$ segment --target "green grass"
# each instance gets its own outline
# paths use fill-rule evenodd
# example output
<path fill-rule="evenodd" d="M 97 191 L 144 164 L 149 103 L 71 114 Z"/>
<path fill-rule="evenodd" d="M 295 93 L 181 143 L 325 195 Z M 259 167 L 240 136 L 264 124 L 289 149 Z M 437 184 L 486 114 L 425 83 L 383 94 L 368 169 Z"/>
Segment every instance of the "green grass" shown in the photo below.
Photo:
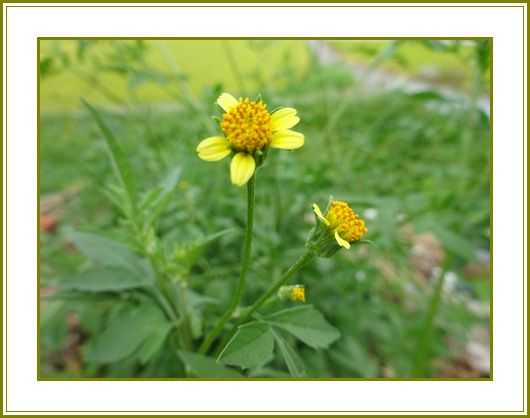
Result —
<path fill-rule="evenodd" d="M 298 273 L 292 283 L 306 284 L 309 299 L 341 333 L 341 339 L 327 351 L 316 351 L 290 340 L 313 377 L 439 376 L 445 365 L 459 361 L 473 326 L 488 327 L 488 318 L 478 316 L 467 308 L 468 301 L 488 304 L 490 287 L 486 273 L 471 281 L 464 273 L 465 266 L 476 258 L 475 251 L 489 249 L 490 132 L 488 116 L 454 99 L 443 98 L 435 90 L 416 95 L 393 90 L 365 96 L 356 93 L 356 79 L 341 66 L 321 67 L 307 56 L 305 72 L 299 69 L 296 61 L 281 65 L 268 63 L 246 88 L 253 95 L 260 93 L 273 109 L 278 105 L 296 106 L 302 119 L 297 129 L 305 134 L 306 146 L 294 152 L 273 150 L 257 177 L 255 230 L 252 262 L 244 304 L 249 304 L 303 252 L 305 239 L 314 221 L 310 204 L 324 206 L 329 196 L 346 200 L 367 220 L 368 238 L 375 245 L 359 245 L 330 259 L 320 259 Z M 220 114 L 214 103 L 219 91 L 237 89 L 234 74 L 225 66 L 220 86 L 210 85 L 204 77 L 223 54 L 217 42 L 191 47 L 173 46 L 195 72 L 188 73 L 199 107 L 182 102 L 179 109 L 106 112 L 105 117 L 132 164 L 140 190 L 148 190 L 176 166 L 182 168 L 182 177 L 170 206 L 164 213 L 158 232 L 168 246 L 174 239 L 185 242 L 232 227 L 236 231 L 211 244 L 191 267 L 190 289 L 217 301 L 203 312 L 204 327 L 210 329 L 226 307 L 237 278 L 245 213 L 245 191 L 229 183 L 229 160 L 211 164 L 197 159 L 195 149 L 200 139 L 209 135 L 205 116 Z M 83 184 L 81 194 L 64 206 L 58 231 L 41 236 L 41 286 L 53 289 L 86 264 L 68 242 L 68 232 L 71 228 L 101 232 L 114 237 L 124 237 L 121 218 L 104 193 L 114 181 L 101 134 L 87 112 L 43 115 L 40 128 L 41 195 L 57 192 L 74 184 Z M 112 301 L 65 301 L 43 302 L 41 319 L 42 369 L 45 376 L 173 376 L 179 373 L 164 355 L 152 368 L 140 368 L 131 360 L 102 369 L 81 360 L 79 371 L 65 366 L 66 314 L 77 311 L 82 332 L 81 351 L 102 329 Z M 456 273 L 459 281 L 450 295 L 436 289 L 436 281 L 421 279 L 410 258 L 416 235 L 429 232 L 442 245 L 444 256 L 438 268 Z M 41 84 L 46 109 L 54 107 L 53 86 L 70 75 L 62 73 L 46 77 Z M 263 370 L 254 371 L 256 376 L 285 377 L 286 367 L 276 359 Z M 77 81 L 72 81 L 67 97 L 91 97 Z M 345 110 L 334 129 L 326 136 L 326 127 L 334 113 L 344 105 Z M 106 80 L 120 96 L 129 97 L 131 90 Z M 233 44 L 238 57 L 246 57 L 241 43 Z M 278 83 L 269 84 L 259 81 L 274 74 Z M 178 80 L 163 85 L 165 90 L 179 85 Z M 74 107 L 75 100 L 66 98 L 62 105 Z"/>

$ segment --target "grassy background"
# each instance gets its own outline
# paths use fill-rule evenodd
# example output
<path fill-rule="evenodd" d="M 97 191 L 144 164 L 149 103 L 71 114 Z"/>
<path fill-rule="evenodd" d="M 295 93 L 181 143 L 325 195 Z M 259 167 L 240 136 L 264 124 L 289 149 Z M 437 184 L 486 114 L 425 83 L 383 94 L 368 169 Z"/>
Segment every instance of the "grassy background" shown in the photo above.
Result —
<path fill-rule="evenodd" d="M 43 111 L 66 111 L 80 109 L 79 96 L 97 104 L 112 104 L 130 102 L 142 103 L 173 102 L 180 92 L 178 83 L 171 83 L 177 79 L 184 80 L 194 94 L 200 94 L 206 86 L 221 84 L 228 90 L 235 91 L 241 86 L 226 53 L 233 55 L 241 72 L 247 74 L 259 74 L 259 78 L 246 78 L 245 87 L 255 91 L 259 85 L 272 83 L 276 85 L 282 82 L 276 79 L 277 73 L 284 60 L 288 58 L 297 75 L 307 69 L 309 55 L 302 41 L 291 40 L 274 43 L 266 40 L 240 41 L 205 40 L 144 41 L 139 48 L 127 48 L 132 42 L 101 41 L 85 43 L 81 50 L 77 41 L 45 41 L 41 42 L 41 56 L 50 63 L 46 81 L 41 88 L 41 107 Z M 148 63 L 149 68 L 141 64 L 136 66 L 138 70 L 133 77 L 124 77 L 130 68 L 126 66 L 140 55 L 145 50 L 142 60 Z M 95 77 L 100 85 L 113 87 L 106 89 L 111 93 L 110 97 L 93 85 Z M 69 71 L 59 70 L 66 65 Z M 94 67 L 98 67 L 96 78 Z M 79 60 L 82 65 L 75 65 Z"/>
<path fill-rule="evenodd" d="M 323 66 L 304 41 L 229 41 L 228 48 L 220 41 L 79 42 L 45 41 L 41 43 L 41 70 L 40 179 L 41 201 L 60 201 L 50 212 L 42 215 L 49 224 L 41 235 L 41 371 L 46 376 L 172 376 L 173 370 L 163 354 L 155 366 L 140 368 L 133 358 L 103 368 L 86 362 L 83 355 L 93 337 L 102 331 L 112 304 L 47 299 L 71 273 L 86 267 L 82 258 L 66 237 L 71 228 L 94 231 L 120 238 L 120 217 L 105 195 L 113 179 L 99 130 L 79 105 L 81 96 L 107 109 L 106 117 L 130 158 L 141 185 L 147 191 L 177 166 L 183 170 L 177 193 L 158 230 L 166 243 L 184 243 L 229 227 L 239 231 L 209 246 L 192 266 L 191 289 L 218 301 L 204 310 L 202 328 L 209 329 L 228 302 L 237 273 L 245 210 L 244 190 L 229 185 L 228 162 L 208 163 L 196 159 L 195 148 L 199 140 L 209 135 L 210 115 L 220 115 L 213 102 L 221 91 L 263 96 L 272 109 L 280 105 L 297 107 L 302 121 L 297 129 L 306 135 L 306 144 L 299 152 L 271 152 L 266 166 L 258 172 L 255 244 L 245 303 L 250 303 L 300 254 L 312 223 L 311 203 L 325 204 L 329 195 L 346 200 L 366 219 L 374 246 L 357 246 L 330 259 L 320 259 L 300 272 L 293 282 L 306 284 L 309 298 L 341 332 L 342 337 L 329 351 L 316 351 L 299 344 L 297 348 L 313 377 L 476 377 L 489 375 L 469 353 L 468 344 L 478 338 L 487 354 L 490 286 L 488 266 L 489 248 L 490 133 L 488 115 L 478 108 L 473 98 L 488 92 L 488 72 L 481 67 L 481 50 L 471 43 L 455 50 L 418 44 L 398 47 L 410 64 L 405 69 L 396 53 L 387 55 L 376 70 L 389 71 L 398 67 L 412 78 L 420 68 L 438 68 L 438 82 L 420 92 L 409 93 L 402 89 L 365 91 L 358 75 L 345 64 L 351 58 L 368 68 L 389 43 L 341 43 L 335 46 L 345 62 Z M 285 377 L 285 366 L 276 359 L 264 369 L 251 371 L 256 376 Z M 460 89 L 461 98 L 443 96 L 439 88 L 449 76 L 450 86 Z M 433 310 L 439 276 L 444 278 L 439 307 Z"/>

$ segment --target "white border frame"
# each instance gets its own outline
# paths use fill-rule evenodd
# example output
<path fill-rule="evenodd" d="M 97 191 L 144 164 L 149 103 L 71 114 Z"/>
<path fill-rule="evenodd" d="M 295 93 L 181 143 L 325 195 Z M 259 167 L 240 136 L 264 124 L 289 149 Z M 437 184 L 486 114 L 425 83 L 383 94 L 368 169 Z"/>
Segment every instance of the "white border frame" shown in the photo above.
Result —
<path fill-rule="evenodd" d="M 400 411 L 418 412 L 451 411 L 462 413 L 469 411 L 526 412 L 526 366 L 522 358 L 526 355 L 526 255 L 518 243 L 526 244 L 526 147 L 526 107 L 526 4 L 503 5 L 503 7 L 452 4 L 440 9 L 415 4 L 406 9 L 391 5 L 340 5 L 316 8 L 312 5 L 252 5 L 233 8 L 192 4 L 188 7 L 140 8 L 136 6 L 109 8 L 107 4 L 83 9 L 69 6 L 46 8 L 41 5 L 4 4 L 4 22 L 8 11 L 8 26 L 4 25 L 4 64 L 8 53 L 8 64 L 4 71 L 4 112 L 4 203 L 9 192 L 9 200 L 4 212 L 4 338 L 9 337 L 4 350 L 4 412 L 71 411 L 169 411 L 189 414 L 193 411 L 226 411 L 230 413 L 258 411 L 340 413 Z M 392 382 L 386 381 L 206 382 L 202 381 L 146 382 L 36 382 L 36 248 L 36 129 L 36 38 L 40 36 L 304 36 L 308 37 L 403 36 L 494 36 L 494 247 L 494 325 L 494 380 L 482 382 Z"/>

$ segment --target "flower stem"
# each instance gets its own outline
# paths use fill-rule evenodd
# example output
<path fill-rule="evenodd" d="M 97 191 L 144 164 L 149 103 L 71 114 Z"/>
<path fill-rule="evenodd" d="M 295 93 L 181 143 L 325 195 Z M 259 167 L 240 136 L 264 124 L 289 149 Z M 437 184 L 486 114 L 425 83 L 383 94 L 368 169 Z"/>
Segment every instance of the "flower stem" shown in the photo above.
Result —
<path fill-rule="evenodd" d="M 256 311 L 273 296 L 277 293 L 278 289 L 283 285 L 298 271 L 310 261 L 313 259 L 314 255 L 312 251 L 306 251 L 265 293 L 246 311 L 244 316 L 238 321 L 238 324 L 244 322 L 249 319 L 252 315 Z"/>
<path fill-rule="evenodd" d="M 263 305 L 273 296 L 275 295 L 279 288 L 283 285 L 297 272 L 310 261 L 314 258 L 315 254 L 311 251 L 307 250 L 263 295 L 253 304 L 237 322 L 236 326 L 244 323 Z M 219 354 L 226 344 L 232 337 L 235 333 L 236 327 L 223 339 L 223 340 L 219 346 L 216 354 Z"/>
<path fill-rule="evenodd" d="M 245 286 L 245 278 L 250 265 L 250 261 L 252 238 L 254 211 L 255 189 L 255 173 L 247 184 L 247 220 L 241 265 L 239 281 L 237 288 L 233 295 L 231 302 L 227 310 L 211 332 L 207 336 L 204 340 L 199 349 L 199 353 L 206 353 L 215 339 L 223 329 L 226 323 L 232 316 L 239 304 L 243 294 Z"/>

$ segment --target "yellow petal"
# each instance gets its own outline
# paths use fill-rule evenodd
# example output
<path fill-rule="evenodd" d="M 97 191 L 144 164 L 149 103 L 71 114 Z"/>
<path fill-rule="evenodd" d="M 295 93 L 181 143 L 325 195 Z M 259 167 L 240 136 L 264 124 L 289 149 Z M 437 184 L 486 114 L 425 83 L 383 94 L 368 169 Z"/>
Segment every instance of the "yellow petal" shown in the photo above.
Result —
<path fill-rule="evenodd" d="M 304 135 L 298 132 L 293 131 L 289 130 L 283 130 L 273 134 L 270 146 L 274 148 L 284 149 L 291 150 L 299 148 L 304 145 Z"/>
<path fill-rule="evenodd" d="M 196 149 L 197 151 L 198 152 L 202 150 L 211 146 L 228 144 L 228 140 L 221 136 L 213 136 L 202 140 L 198 145 Z"/>
<path fill-rule="evenodd" d="M 296 116 L 297 111 L 293 108 L 280 108 L 271 115 L 271 125 L 273 131 L 279 131 L 289 129 L 295 126 L 300 120 L 298 116 Z"/>
<path fill-rule="evenodd" d="M 206 161 L 217 161 L 222 159 L 229 155 L 231 151 L 228 140 L 224 138 L 219 136 L 207 138 L 200 142 L 196 149 L 200 158 Z"/>
<path fill-rule="evenodd" d="M 348 249 L 351 247 L 349 242 L 348 242 L 340 237 L 337 231 L 336 230 L 334 235 L 337 242 L 340 246 L 345 248 Z"/>
<path fill-rule="evenodd" d="M 238 153 L 232 159 L 230 168 L 231 174 L 231 182 L 238 186 L 242 186 L 247 183 L 254 173 L 255 169 L 255 162 L 254 158 L 250 155 L 245 153 Z"/>
<path fill-rule="evenodd" d="M 222 93 L 217 100 L 217 104 L 226 112 L 228 112 L 229 111 L 239 103 L 238 100 L 228 93 Z"/>
<path fill-rule="evenodd" d="M 314 212 L 320 220 L 328 226 L 330 225 L 329 221 L 324 217 L 318 205 L 314 203 L 312 206 L 313 206 L 313 210 Z"/>

